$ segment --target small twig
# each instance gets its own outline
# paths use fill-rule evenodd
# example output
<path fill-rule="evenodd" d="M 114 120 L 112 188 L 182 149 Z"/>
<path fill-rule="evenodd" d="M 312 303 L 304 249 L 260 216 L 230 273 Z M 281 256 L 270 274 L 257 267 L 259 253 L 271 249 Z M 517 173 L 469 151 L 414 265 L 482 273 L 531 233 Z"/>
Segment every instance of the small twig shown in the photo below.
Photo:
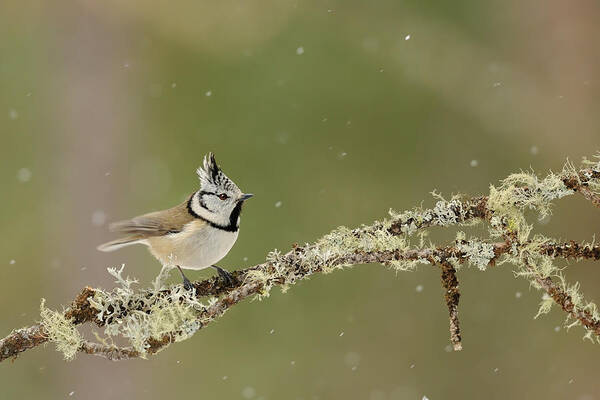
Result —
<path fill-rule="evenodd" d="M 460 297 L 459 284 L 456 274 L 456 270 L 448 261 L 440 263 L 442 272 L 441 276 L 442 284 L 445 290 L 444 298 L 449 311 L 450 334 L 450 338 L 454 351 L 458 351 L 462 350 L 460 326 L 458 316 L 458 306 Z"/>
<path fill-rule="evenodd" d="M 596 335 L 600 337 L 600 321 L 593 317 L 593 316 L 589 311 L 576 308 L 572 300 L 571 296 L 567 293 L 549 277 L 543 277 L 530 267 L 529 270 L 534 276 L 535 280 L 546 293 L 568 314 L 573 318 L 579 321 L 583 326 Z"/>
<path fill-rule="evenodd" d="M 592 191 L 589 187 L 585 186 L 581 186 L 576 190 L 579 192 L 596 207 L 600 208 L 600 195 L 597 194 Z"/>
<path fill-rule="evenodd" d="M 15 330 L 5 338 L 0 341 L 0 361 L 10 358 L 16 358 L 21 353 L 25 351 L 38 346 L 48 341 L 48 339 L 41 325 L 37 324 L 30 327 Z"/>
<path fill-rule="evenodd" d="M 566 187 L 570 189 L 580 193 L 596 207 L 600 208 L 600 194 L 594 193 L 589 187 L 589 181 L 596 180 L 600 179 L 600 171 L 589 169 L 583 169 L 576 175 L 564 177 L 563 182 Z"/>
<path fill-rule="evenodd" d="M 131 348 L 127 347 L 120 347 L 107 345 L 85 341 L 80 347 L 80 351 L 87 354 L 99 356 L 107 359 L 111 361 L 119 361 L 134 358 L 138 358 L 142 356 L 140 353 Z"/>
<path fill-rule="evenodd" d="M 553 244 L 551 243 L 542 245 L 541 253 L 555 258 L 574 259 L 600 260 L 600 245 L 582 244 L 573 241 L 567 243 Z"/>

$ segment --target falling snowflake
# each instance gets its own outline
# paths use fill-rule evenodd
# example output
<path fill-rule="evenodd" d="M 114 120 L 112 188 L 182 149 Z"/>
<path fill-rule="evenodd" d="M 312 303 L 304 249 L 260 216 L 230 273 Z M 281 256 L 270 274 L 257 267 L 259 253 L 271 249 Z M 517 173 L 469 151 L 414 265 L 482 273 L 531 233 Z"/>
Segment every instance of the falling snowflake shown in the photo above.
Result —
<path fill-rule="evenodd" d="M 361 358 L 359 354 L 355 352 L 348 352 L 344 357 L 344 361 L 347 366 L 354 367 L 358 366 L 360 359 Z"/>
<path fill-rule="evenodd" d="M 92 219 L 92 224 L 95 226 L 101 226 L 105 224 L 106 220 L 106 215 L 104 211 L 101 210 L 97 210 L 92 213 L 91 221 Z"/>
<path fill-rule="evenodd" d="M 246 386 L 242 391 L 242 396 L 246 399 L 251 399 L 255 397 L 256 393 L 255 389 L 252 387 L 250 386 Z"/>
<path fill-rule="evenodd" d="M 24 183 L 30 181 L 32 177 L 32 172 L 27 168 L 22 168 L 18 170 L 17 174 L 17 178 L 19 181 Z"/>
<path fill-rule="evenodd" d="M 530 153 L 533 155 L 537 155 L 539 152 L 539 150 L 537 146 L 533 145 L 530 149 Z"/>

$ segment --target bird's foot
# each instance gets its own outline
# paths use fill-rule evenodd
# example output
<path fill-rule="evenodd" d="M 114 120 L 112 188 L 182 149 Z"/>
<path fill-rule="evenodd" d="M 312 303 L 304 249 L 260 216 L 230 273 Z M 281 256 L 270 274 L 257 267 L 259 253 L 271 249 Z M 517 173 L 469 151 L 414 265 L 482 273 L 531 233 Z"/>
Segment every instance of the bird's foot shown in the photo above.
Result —
<path fill-rule="evenodd" d="M 191 282 L 184 274 L 180 266 L 177 266 L 178 269 L 182 277 L 183 281 L 184 288 L 185 290 L 189 290 L 193 289 L 193 286 Z"/>
<path fill-rule="evenodd" d="M 220 277 L 225 283 L 226 286 L 231 286 L 233 285 L 234 279 L 231 273 L 230 273 L 224 269 L 215 265 L 211 266 L 216 269 Z"/>
<path fill-rule="evenodd" d="M 189 290 L 193 289 L 193 286 L 190 280 L 185 277 L 184 276 L 183 281 L 184 289 L 189 291 Z"/>

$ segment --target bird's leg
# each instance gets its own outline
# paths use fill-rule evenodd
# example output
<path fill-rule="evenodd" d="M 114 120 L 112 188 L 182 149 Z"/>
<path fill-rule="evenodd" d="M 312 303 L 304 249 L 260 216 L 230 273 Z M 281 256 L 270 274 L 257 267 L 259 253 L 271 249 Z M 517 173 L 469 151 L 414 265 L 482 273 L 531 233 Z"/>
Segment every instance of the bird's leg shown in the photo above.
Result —
<path fill-rule="evenodd" d="M 228 286 L 232 286 L 233 284 L 233 277 L 229 272 L 222 268 L 215 265 L 211 266 L 216 269 L 220 277 L 225 281 L 227 287 Z"/>
<path fill-rule="evenodd" d="M 189 290 L 193 288 L 193 286 L 190 281 L 184 274 L 182 270 L 179 265 L 175 266 L 177 267 L 181 275 L 183 280 L 184 288 L 187 290 Z"/>

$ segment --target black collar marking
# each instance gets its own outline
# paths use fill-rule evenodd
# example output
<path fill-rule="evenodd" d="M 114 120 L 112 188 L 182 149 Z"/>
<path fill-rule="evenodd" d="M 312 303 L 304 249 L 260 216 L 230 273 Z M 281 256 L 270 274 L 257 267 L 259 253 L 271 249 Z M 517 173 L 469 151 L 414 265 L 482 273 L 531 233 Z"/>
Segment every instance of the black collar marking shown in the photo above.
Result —
<path fill-rule="evenodd" d="M 238 202 L 235 207 L 230 214 L 229 229 L 233 229 L 231 231 L 236 232 L 239 228 L 238 222 L 242 209 L 243 201 L 238 201 Z"/>
<path fill-rule="evenodd" d="M 194 211 L 192 207 L 192 202 L 194 198 L 195 194 L 190 197 L 187 203 L 187 210 L 190 215 L 197 219 L 200 219 L 206 222 L 213 227 L 219 229 L 230 232 L 237 232 L 239 228 L 237 222 L 240 215 L 241 214 L 242 202 L 238 202 L 230 215 L 230 220 L 228 225 L 221 225 L 213 222 L 201 216 Z M 200 201 L 200 206 L 208 210 L 204 204 Z M 199 192 L 196 193 L 200 194 Z"/>

